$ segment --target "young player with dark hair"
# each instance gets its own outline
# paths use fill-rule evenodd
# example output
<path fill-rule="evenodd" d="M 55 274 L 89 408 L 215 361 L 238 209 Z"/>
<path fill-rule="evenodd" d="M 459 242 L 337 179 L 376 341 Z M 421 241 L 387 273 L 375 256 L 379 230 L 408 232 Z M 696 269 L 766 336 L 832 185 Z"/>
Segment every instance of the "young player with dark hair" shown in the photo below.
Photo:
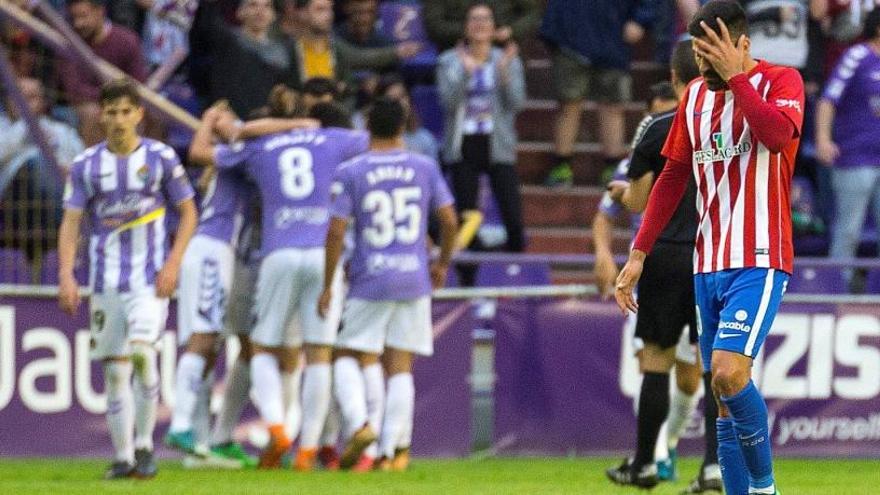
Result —
<path fill-rule="evenodd" d="M 751 379 L 751 364 L 769 332 L 793 268 L 790 199 L 790 185 L 803 117 L 804 85 L 797 71 L 751 58 L 745 13 L 735 0 L 714 0 L 703 6 L 688 27 L 701 76 L 688 86 L 662 153 L 668 160 L 651 193 L 646 213 L 627 263 L 618 278 L 615 295 L 622 312 L 639 310 L 632 293 L 643 271 L 645 260 L 684 195 L 691 169 L 697 182 L 698 226 L 694 262 L 697 321 L 705 372 L 711 371 L 713 391 L 720 404 L 717 428 L 719 461 L 727 494 L 778 494 L 773 475 L 767 406 Z"/>

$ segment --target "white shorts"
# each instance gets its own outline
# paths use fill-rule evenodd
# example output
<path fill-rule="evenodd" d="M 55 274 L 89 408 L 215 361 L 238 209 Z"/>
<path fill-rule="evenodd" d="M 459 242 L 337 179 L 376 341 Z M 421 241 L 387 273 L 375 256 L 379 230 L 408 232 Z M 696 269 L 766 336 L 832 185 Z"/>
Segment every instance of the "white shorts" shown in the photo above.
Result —
<path fill-rule="evenodd" d="M 417 299 L 405 301 L 379 301 L 351 298 L 345 302 L 342 318 L 342 327 L 337 338 L 336 347 L 374 354 L 381 354 L 384 348 L 392 348 L 430 357 L 433 353 L 433 338 L 431 308 L 431 300 L 428 295 Z"/>
<path fill-rule="evenodd" d="M 234 255 L 232 248 L 229 244 L 207 236 L 197 235 L 190 241 L 182 262 L 179 280 L 177 314 L 179 344 L 185 345 L 193 333 L 219 333 L 223 330 L 225 313 L 231 290 Z"/>
<path fill-rule="evenodd" d="M 234 261 L 231 290 L 226 312 L 226 327 L 229 335 L 249 335 L 254 325 L 255 318 L 254 313 L 254 296 L 256 285 L 258 268 L 256 262 L 246 262 L 236 257 Z"/>
<path fill-rule="evenodd" d="M 318 313 L 318 301 L 323 288 L 324 266 L 324 248 L 298 249 L 289 248 L 275 251 L 266 256 L 261 265 L 257 282 L 255 305 L 256 323 L 250 337 L 253 342 L 266 347 L 300 347 L 303 343 L 317 345 L 334 345 L 339 323 L 340 308 L 333 308 L 325 320 Z M 333 293 L 342 295 L 342 270 L 337 270 L 337 275 L 333 283 Z M 341 296 L 333 299 L 341 301 Z"/>
<path fill-rule="evenodd" d="M 113 293 L 93 294 L 90 298 L 90 306 L 91 358 L 97 360 L 118 357 L 128 357 L 130 353 L 130 341 L 139 341 L 157 343 L 167 322 L 168 306 L 169 302 L 167 298 L 158 298 L 151 287 L 148 292 L 130 293 Z"/>
<path fill-rule="evenodd" d="M 698 365 L 698 345 L 690 342 L 689 327 L 686 325 L 683 330 L 675 349 L 675 359 L 682 362 L 693 365 Z M 634 313 L 630 313 L 625 324 L 625 329 L 632 337 L 634 354 L 636 354 L 646 346 L 641 338 L 634 335 L 636 318 Z"/>

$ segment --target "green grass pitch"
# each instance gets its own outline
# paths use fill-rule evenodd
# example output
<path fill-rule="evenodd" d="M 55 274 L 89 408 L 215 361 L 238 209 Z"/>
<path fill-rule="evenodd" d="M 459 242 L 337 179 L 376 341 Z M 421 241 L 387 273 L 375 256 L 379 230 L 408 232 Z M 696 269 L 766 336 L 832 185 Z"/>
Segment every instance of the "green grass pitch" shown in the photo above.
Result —
<path fill-rule="evenodd" d="M 379 473 L 361 474 L 320 472 L 306 475 L 285 471 L 186 471 L 176 461 L 162 461 L 158 478 L 150 481 L 127 480 L 111 482 L 98 479 L 106 465 L 105 461 L 60 459 L 0 459 L 0 494 L 90 494 L 117 493 L 174 495 L 181 494 L 261 494 L 265 493 L 302 494 L 375 494 L 379 495 L 528 494 L 630 495 L 648 492 L 615 487 L 605 480 L 603 470 L 620 459 L 598 458 L 522 458 L 506 459 L 492 458 L 481 460 L 416 460 L 408 473 L 401 474 Z M 776 471 L 780 489 L 784 495 L 880 494 L 880 460 L 786 460 L 776 461 Z M 681 478 L 678 482 L 663 484 L 649 493 L 653 495 L 677 495 L 697 469 L 697 459 L 684 459 L 680 466 Z"/>

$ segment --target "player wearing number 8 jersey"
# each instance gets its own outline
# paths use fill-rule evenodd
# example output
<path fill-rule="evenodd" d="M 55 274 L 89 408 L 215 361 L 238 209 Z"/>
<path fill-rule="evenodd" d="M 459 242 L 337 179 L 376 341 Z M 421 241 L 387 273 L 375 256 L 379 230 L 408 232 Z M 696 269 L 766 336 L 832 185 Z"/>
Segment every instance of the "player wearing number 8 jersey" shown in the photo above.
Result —
<path fill-rule="evenodd" d="M 368 139 L 366 133 L 339 128 L 326 127 L 321 129 L 292 131 L 274 134 L 230 146 L 221 145 L 216 148 L 215 163 L 218 168 L 241 168 L 255 183 L 260 193 L 262 205 L 262 248 L 264 256 L 259 270 L 255 299 L 256 324 L 250 336 L 254 353 L 251 363 L 251 380 L 254 399 L 262 418 L 270 427 L 271 441 L 261 457 L 261 467 L 280 467 L 280 459 L 291 443 L 282 426 L 284 410 L 281 371 L 294 371 L 300 347 L 305 344 L 307 363 L 303 378 L 303 423 L 300 438 L 300 448 L 317 447 L 331 399 L 330 357 L 336 334 L 341 306 L 322 319 L 315 310 L 323 285 L 324 266 L 323 247 L 329 221 L 330 189 L 332 176 L 340 163 L 366 151 Z M 340 112 L 322 112 L 322 117 L 339 117 Z M 341 284 L 341 275 L 331 282 L 336 285 Z M 331 125 L 328 119 L 322 119 L 322 125 Z"/>
<path fill-rule="evenodd" d="M 347 447 L 340 460 L 343 468 L 352 467 L 366 447 L 376 439 L 374 428 L 369 424 L 362 365 L 382 354 L 388 381 L 380 444 L 381 467 L 404 469 L 408 461 L 415 393 L 411 371 L 412 354 L 431 355 L 433 351 L 430 295 L 432 286 L 442 286 L 451 255 L 457 226 L 452 197 L 436 162 L 428 157 L 405 151 L 402 137 L 407 110 L 397 101 L 381 98 L 374 103 L 367 121 L 371 135 L 371 151 L 342 165 L 334 179 L 331 223 L 326 243 L 325 288 L 320 301 L 320 312 L 327 313 L 330 304 L 342 297 L 327 281 L 333 279 L 349 221 L 353 225 L 355 244 L 348 272 L 350 288 L 343 312 L 343 325 L 337 340 L 337 358 L 334 365 L 334 388 L 346 428 Z M 436 212 L 441 226 L 441 255 L 429 272 L 427 221 L 431 212 Z"/>
<path fill-rule="evenodd" d="M 713 0 L 703 6 L 688 26 L 701 75 L 688 86 L 662 153 L 668 161 L 651 193 L 648 207 L 628 261 L 618 278 L 615 296 L 623 311 L 638 309 L 631 293 L 642 272 L 643 261 L 683 195 L 691 168 L 698 184 L 697 205 L 699 216 L 694 263 L 698 329 L 705 371 L 711 371 L 713 391 L 720 404 L 717 428 L 719 462 L 727 494 L 777 494 L 773 475 L 766 405 L 750 378 L 752 361 L 769 331 L 780 304 L 793 263 L 789 191 L 803 118 L 804 89 L 798 72 L 751 58 L 748 28 L 743 8 L 733 0 Z"/>

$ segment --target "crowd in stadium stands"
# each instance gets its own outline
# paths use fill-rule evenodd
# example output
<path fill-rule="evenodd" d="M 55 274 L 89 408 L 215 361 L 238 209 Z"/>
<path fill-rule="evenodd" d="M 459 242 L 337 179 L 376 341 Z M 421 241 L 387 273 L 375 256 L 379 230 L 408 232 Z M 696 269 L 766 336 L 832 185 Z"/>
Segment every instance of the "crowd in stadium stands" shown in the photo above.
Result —
<path fill-rule="evenodd" d="M 541 59 L 539 44 L 546 46 L 552 66 L 550 79 L 539 84 L 553 87 L 558 106 L 553 143 L 553 167 L 545 172 L 547 186 L 571 186 L 584 101 L 598 104 L 597 138 L 604 168 L 610 169 L 629 152 L 625 109 L 633 103 L 632 55 L 653 47 L 653 62 L 667 63 L 670 48 L 701 1 L 601 0 L 574 3 L 563 0 L 489 0 L 482 9 L 467 9 L 472 0 L 336 0 L 54 0 L 46 3 L 61 12 L 94 53 L 142 82 L 170 66 L 172 76 L 158 82 L 171 99 L 196 114 L 221 98 L 243 119 L 267 114 L 264 103 L 278 83 L 304 93 L 329 94 L 351 110 L 356 122 L 375 94 L 392 95 L 414 103 L 406 140 L 414 149 L 440 158 L 461 209 L 479 208 L 480 176 L 487 175 L 507 234 L 499 249 L 521 252 L 526 245 L 517 171 L 517 114 L 526 102 L 524 54 Z M 841 256 L 876 253 L 872 223 L 880 223 L 880 47 L 876 30 L 868 33 L 876 0 L 741 0 L 750 18 L 753 56 L 799 69 L 807 86 L 806 120 L 794 186 L 795 232 L 801 238 L 800 253 Z M 50 52 L 33 34 L 3 19 L 0 39 L 62 167 L 77 150 L 100 140 L 96 95 L 102 79 L 80 61 Z M 35 147 L 26 144 L 27 132 L 13 104 L 4 98 L 0 150 L 0 181 L 5 207 L 23 198 L 11 185 L 20 173 L 45 194 L 57 200 L 61 188 L 50 185 Z M 153 118 L 148 120 L 146 134 L 165 138 L 172 143 L 186 143 L 187 135 L 178 128 Z M 26 9 L 31 3 L 21 0 L 14 2 Z"/>

